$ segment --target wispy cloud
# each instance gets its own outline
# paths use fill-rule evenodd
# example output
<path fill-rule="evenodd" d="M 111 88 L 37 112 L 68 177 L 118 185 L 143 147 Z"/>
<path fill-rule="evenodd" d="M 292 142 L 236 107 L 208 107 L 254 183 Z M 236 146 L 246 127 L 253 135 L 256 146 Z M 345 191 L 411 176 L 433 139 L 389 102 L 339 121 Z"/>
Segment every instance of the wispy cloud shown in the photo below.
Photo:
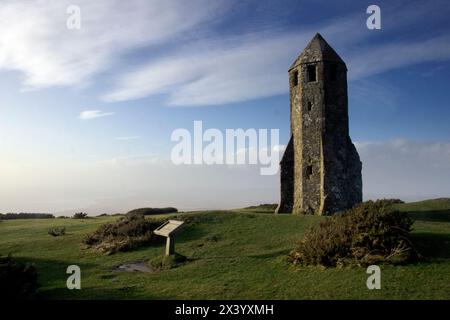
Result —
<path fill-rule="evenodd" d="M 381 46 L 368 48 L 359 52 L 358 54 L 352 55 L 349 61 L 349 79 L 357 79 L 414 64 L 433 61 L 442 61 L 450 59 L 450 36 L 445 35 L 432 38 L 425 41 L 406 41 L 386 44 Z"/>
<path fill-rule="evenodd" d="M 93 119 L 107 116 L 111 116 L 115 114 L 114 112 L 103 112 L 100 110 L 84 110 L 86 111 L 82 111 L 79 116 L 79 119 L 84 120 L 89 120 Z"/>
<path fill-rule="evenodd" d="M 115 88 L 102 96 L 103 100 L 110 102 L 123 101 L 141 98 L 157 94 L 167 94 L 167 104 L 174 106 L 202 106 L 232 103 L 271 96 L 287 92 L 287 79 L 286 72 L 290 64 L 315 33 L 319 31 L 338 51 L 347 63 L 349 68 L 349 80 L 357 80 L 398 68 L 424 62 L 450 60 L 450 37 L 446 35 L 436 35 L 423 41 L 409 40 L 381 42 L 377 41 L 367 41 L 370 33 L 366 28 L 361 26 L 366 16 L 353 15 L 333 20 L 319 26 L 307 26 L 301 30 L 294 31 L 262 32 L 245 35 L 223 37 L 195 42 L 189 46 L 167 53 L 164 58 L 152 60 L 118 77 Z M 406 8 L 394 15 L 398 29 L 412 23 L 418 14 L 417 8 Z M 431 10 L 427 6 L 420 14 L 427 14 Z M 395 31 L 388 28 L 387 32 Z"/>
<path fill-rule="evenodd" d="M 164 43 L 191 29 L 200 23 L 213 19 L 224 5 L 224 1 L 195 0 L 185 1 L 150 0 L 130 0 L 125 2 L 120 0 L 79 0 L 75 2 L 70 0 L 5 0 L 0 2 L 0 69 L 18 70 L 24 74 L 24 84 L 27 89 L 34 89 L 53 86 L 85 85 L 91 76 L 110 67 L 116 58 L 132 49 Z M 81 8 L 81 30 L 68 30 L 65 22 L 69 16 L 66 12 L 68 6 L 75 4 Z"/>
<path fill-rule="evenodd" d="M 291 43 L 294 37 L 296 43 L 306 43 L 310 34 L 292 35 L 271 35 L 261 35 L 236 37 L 217 41 L 197 43 L 181 52 L 175 53 L 166 58 L 149 63 L 120 77 L 115 90 L 103 96 L 106 101 L 121 101 L 145 97 L 154 94 L 169 93 L 169 105 L 210 105 L 241 101 L 283 93 L 287 84 L 285 72 L 297 49 Z"/>
<path fill-rule="evenodd" d="M 219 0 L 214 1 L 204 0 L 177 1 L 155 0 L 132 0 L 125 2 L 118 0 L 78 0 L 76 4 L 81 8 L 82 25 L 81 30 L 67 30 L 66 25 L 66 7 L 73 2 L 69 0 L 54 1 L 48 0 L 5 0 L 0 3 L 0 68 L 18 71 L 24 75 L 23 85 L 27 89 L 36 89 L 54 86 L 85 86 L 96 75 L 107 69 L 111 71 L 113 86 L 102 95 L 103 100 L 111 102 L 131 100 L 159 94 L 167 95 L 167 104 L 175 106 L 204 106 L 237 102 L 277 95 L 287 91 L 287 68 L 317 30 L 333 45 L 348 63 L 350 80 L 355 80 L 413 64 L 431 61 L 442 61 L 450 59 L 450 39 L 449 35 L 425 34 L 420 41 L 405 38 L 376 36 L 365 28 L 366 15 L 364 11 L 354 13 L 319 24 L 309 24 L 295 30 L 291 28 L 272 32 L 256 31 L 250 34 L 226 35 L 209 31 L 213 20 L 225 15 L 231 1 Z M 446 1 L 434 1 L 432 6 L 428 3 L 383 8 L 395 23 L 383 25 L 383 35 L 392 34 L 415 23 L 427 15 L 439 20 L 448 15 Z M 147 61 L 131 69 L 119 64 L 120 59 L 134 50 L 145 48 L 148 55 Z M 157 58 L 155 52 L 165 52 Z"/>

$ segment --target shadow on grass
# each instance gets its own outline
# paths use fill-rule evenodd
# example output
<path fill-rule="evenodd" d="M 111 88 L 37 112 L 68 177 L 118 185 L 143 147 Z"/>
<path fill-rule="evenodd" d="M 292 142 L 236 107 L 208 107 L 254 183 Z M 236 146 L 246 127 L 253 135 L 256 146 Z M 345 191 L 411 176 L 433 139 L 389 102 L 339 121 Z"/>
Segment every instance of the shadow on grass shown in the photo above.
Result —
<path fill-rule="evenodd" d="M 209 233 L 205 228 L 199 227 L 195 225 L 188 225 L 184 227 L 183 227 L 179 233 L 175 236 L 175 241 L 178 242 L 197 240 L 202 238 L 209 234 Z"/>
<path fill-rule="evenodd" d="M 13 257 L 15 260 L 32 264 L 37 268 L 38 274 L 38 280 L 39 286 L 37 300 L 55 300 L 88 299 L 97 299 L 101 300 L 110 299 L 134 299 L 139 296 L 140 285 L 136 284 L 127 284 L 121 285 L 115 284 L 108 287 L 106 281 L 111 280 L 116 275 L 100 275 L 100 281 L 105 281 L 105 287 L 89 287 L 89 283 L 86 283 L 87 280 L 83 281 L 83 271 L 95 269 L 100 273 L 105 272 L 101 266 L 95 264 L 82 262 L 74 260 L 59 260 L 43 259 L 27 257 Z M 66 281 L 71 274 L 66 273 L 68 265 L 78 265 L 81 270 L 81 290 L 69 290 L 66 285 Z M 145 299 L 153 299 L 156 297 L 146 296 Z"/>
<path fill-rule="evenodd" d="M 408 215 L 414 220 L 426 221 L 433 222 L 450 222 L 450 210 L 438 210 L 440 211 L 436 211 L 414 212 L 408 212 Z"/>
<path fill-rule="evenodd" d="M 290 253 L 291 249 L 283 249 L 281 250 L 273 251 L 262 254 L 251 255 L 245 256 L 248 257 L 252 258 L 263 259 L 274 258 L 280 256 L 286 256 Z"/>
<path fill-rule="evenodd" d="M 43 300 L 118 300 L 133 299 L 138 300 L 137 296 L 138 289 L 139 289 L 137 285 L 128 285 L 128 286 L 112 288 L 95 288 L 83 287 L 79 290 L 69 290 L 65 288 L 55 288 L 42 290 L 40 299 Z M 146 295 L 144 299 L 157 299 L 157 297 Z"/>
<path fill-rule="evenodd" d="M 276 258 L 282 256 L 287 256 L 291 250 L 292 249 L 282 249 L 280 250 L 272 251 L 261 254 L 241 254 L 237 253 L 233 255 L 215 255 L 201 256 L 197 256 L 189 257 L 189 260 L 194 261 L 198 260 L 221 259 L 228 259 L 235 260 L 243 258 L 262 259 L 269 259 Z"/>
<path fill-rule="evenodd" d="M 427 259 L 439 258 L 444 259 L 450 259 L 450 235 L 446 234 L 426 233 L 415 233 L 411 235 L 411 239 L 413 242 L 416 248 L 423 257 Z"/>

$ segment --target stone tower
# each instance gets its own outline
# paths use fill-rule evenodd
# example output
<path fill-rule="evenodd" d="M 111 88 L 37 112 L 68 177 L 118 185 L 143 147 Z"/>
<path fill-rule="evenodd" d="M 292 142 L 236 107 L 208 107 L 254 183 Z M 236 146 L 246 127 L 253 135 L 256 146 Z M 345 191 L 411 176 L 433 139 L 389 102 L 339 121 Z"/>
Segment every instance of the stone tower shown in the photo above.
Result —
<path fill-rule="evenodd" d="M 324 39 L 320 34 L 316 34 L 311 41 L 289 69 L 290 103 L 291 137 L 280 164 L 281 190 L 281 199 L 276 213 L 311 213 L 319 215 L 329 215 L 341 210 L 349 208 L 362 201 L 362 182 L 361 171 L 362 165 L 358 154 L 349 136 L 347 84 L 347 69 L 345 63 Z"/>

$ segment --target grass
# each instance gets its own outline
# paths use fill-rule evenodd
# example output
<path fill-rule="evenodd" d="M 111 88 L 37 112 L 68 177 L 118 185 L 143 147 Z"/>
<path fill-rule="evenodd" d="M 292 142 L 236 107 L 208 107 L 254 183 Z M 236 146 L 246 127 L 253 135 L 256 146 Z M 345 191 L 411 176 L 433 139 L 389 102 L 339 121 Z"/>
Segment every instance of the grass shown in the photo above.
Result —
<path fill-rule="evenodd" d="M 292 266 L 286 259 L 288 253 L 307 228 L 325 218 L 312 216 L 276 215 L 268 214 L 269 210 L 257 209 L 187 213 L 193 220 L 176 236 L 176 252 L 188 257 L 188 262 L 174 268 L 153 273 L 136 273 L 114 272 L 113 268 L 123 263 L 155 260 L 164 253 L 164 244 L 139 249 L 134 251 L 107 256 L 80 248 L 82 236 L 93 231 L 100 225 L 118 218 L 109 216 L 82 220 L 65 219 L 13 220 L 0 222 L 0 254 L 12 253 L 15 258 L 35 263 L 39 271 L 40 293 L 44 298 L 79 299 L 450 299 L 450 222 L 448 218 L 450 207 L 445 201 L 439 206 L 428 207 L 428 202 L 422 208 L 419 203 L 399 205 L 399 209 L 410 212 L 415 220 L 413 238 L 425 259 L 421 263 L 405 266 L 382 266 L 382 290 L 367 290 L 366 284 L 367 275 L 364 268 L 338 269 L 325 269 L 318 267 L 301 268 Z M 82 290 L 66 290 L 66 267 L 72 264 L 80 265 L 82 274 Z M 66 227 L 66 236 L 54 237 L 47 234 L 47 230 L 54 227 Z"/>

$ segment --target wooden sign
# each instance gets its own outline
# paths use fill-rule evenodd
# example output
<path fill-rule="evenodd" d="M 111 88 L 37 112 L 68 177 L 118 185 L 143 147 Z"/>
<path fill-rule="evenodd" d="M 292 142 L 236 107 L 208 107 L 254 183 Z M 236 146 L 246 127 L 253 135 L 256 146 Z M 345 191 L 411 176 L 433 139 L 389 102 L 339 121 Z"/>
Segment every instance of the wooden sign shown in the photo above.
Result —
<path fill-rule="evenodd" d="M 154 231 L 155 234 L 162 236 L 168 237 L 175 233 L 184 222 L 183 221 L 175 220 L 169 220 L 155 230 Z"/>
<path fill-rule="evenodd" d="M 173 237 L 178 230 L 179 232 L 179 230 L 181 226 L 184 222 L 183 221 L 175 220 L 168 220 L 168 221 L 161 225 L 161 226 L 154 230 L 154 233 L 161 236 L 167 237 L 166 246 L 166 253 L 165 251 L 166 256 L 168 256 L 174 254 L 174 239 Z"/>

